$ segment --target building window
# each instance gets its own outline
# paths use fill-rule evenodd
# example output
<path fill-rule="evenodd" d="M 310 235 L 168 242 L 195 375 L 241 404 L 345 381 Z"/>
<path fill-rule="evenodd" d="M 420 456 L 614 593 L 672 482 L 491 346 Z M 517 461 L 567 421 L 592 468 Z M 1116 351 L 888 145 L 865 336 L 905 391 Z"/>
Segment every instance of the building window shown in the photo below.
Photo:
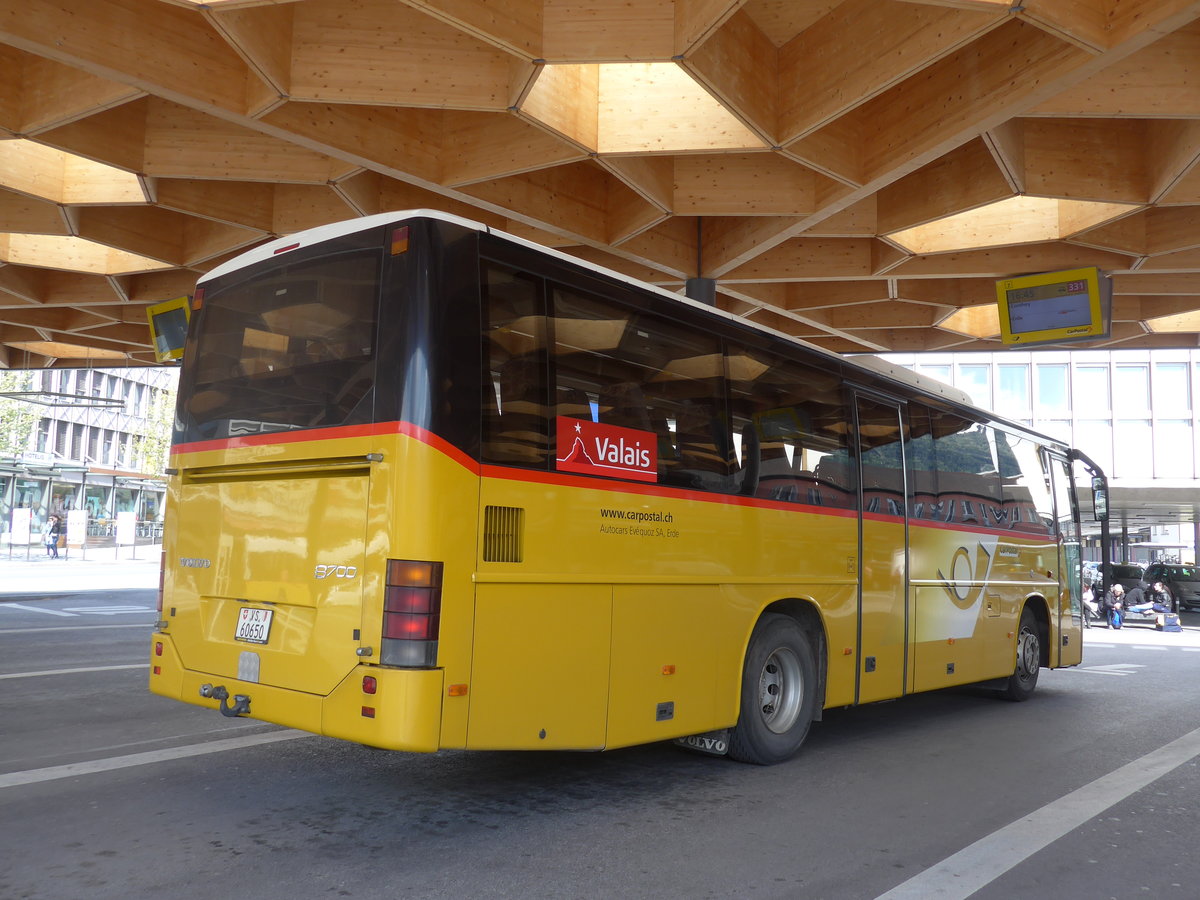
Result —
<path fill-rule="evenodd" d="M 1185 478 L 1190 480 L 1193 476 L 1192 427 L 1190 420 L 1157 419 L 1154 426 L 1153 435 L 1155 478 Z"/>
<path fill-rule="evenodd" d="M 1063 364 L 1038 364 L 1036 370 L 1038 383 L 1037 394 L 1039 407 L 1042 412 L 1066 412 L 1069 408 L 1069 398 L 1067 382 L 1067 366 Z"/>
<path fill-rule="evenodd" d="M 992 408 L 991 391 L 991 369 L 989 365 L 959 365 L 959 382 L 958 386 L 967 392 L 975 404 L 985 408 Z"/>
<path fill-rule="evenodd" d="M 1152 457 L 1145 451 L 1153 446 L 1150 420 L 1132 419 L 1117 420 L 1114 437 L 1115 451 L 1114 470 L 1113 475 L 1118 478 L 1147 480 L 1152 477 Z M 1116 398 L 1121 397 L 1118 391 Z"/>
<path fill-rule="evenodd" d="M 1108 366 L 1078 365 L 1074 372 L 1074 392 L 1079 408 L 1075 412 L 1096 415 L 1107 413 L 1111 408 L 1109 386 L 1109 370 Z"/>
<path fill-rule="evenodd" d="M 1114 411 L 1144 415 L 1150 408 L 1148 382 L 1148 366 L 1143 365 L 1117 365 L 1114 370 L 1114 386 L 1113 395 Z"/>
<path fill-rule="evenodd" d="M 1187 363 L 1169 363 L 1156 363 L 1154 367 L 1153 388 L 1153 396 L 1155 411 L 1159 414 L 1170 410 L 1187 411 L 1191 410 L 1189 375 Z"/>
<path fill-rule="evenodd" d="M 997 410 L 1003 413 L 1020 417 L 1027 416 L 1030 407 L 1029 398 L 1029 365 L 998 365 Z"/>

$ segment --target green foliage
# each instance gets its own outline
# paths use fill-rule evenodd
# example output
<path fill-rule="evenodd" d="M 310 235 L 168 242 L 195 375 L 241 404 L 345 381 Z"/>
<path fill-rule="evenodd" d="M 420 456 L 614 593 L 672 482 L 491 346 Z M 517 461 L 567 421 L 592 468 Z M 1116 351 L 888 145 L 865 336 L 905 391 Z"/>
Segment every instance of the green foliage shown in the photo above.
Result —
<path fill-rule="evenodd" d="M 18 457 L 32 446 L 32 437 L 42 416 L 41 408 L 29 401 L 0 396 L 0 455 Z M 5 393 L 33 390 L 34 373 L 27 370 L 5 370 L 0 373 L 0 392 Z"/>
<path fill-rule="evenodd" d="M 140 471 L 147 476 L 162 476 L 168 465 L 176 400 L 176 390 L 155 390 L 151 392 L 143 433 L 134 437 L 134 457 L 140 461 Z"/>

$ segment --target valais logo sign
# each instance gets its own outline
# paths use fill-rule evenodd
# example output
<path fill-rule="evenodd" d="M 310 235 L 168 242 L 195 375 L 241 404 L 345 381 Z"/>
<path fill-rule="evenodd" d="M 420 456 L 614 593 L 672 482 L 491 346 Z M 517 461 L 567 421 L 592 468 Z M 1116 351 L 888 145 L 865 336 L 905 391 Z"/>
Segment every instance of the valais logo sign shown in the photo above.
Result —
<path fill-rule="evenodd" d="M 575 472 L 651 482 L 657 482 L 657 452 L 655 433 L 559 416 L 557 420 L 557 445 L 562 455 L 556 459 L 556 468 L 560 471 Z"/>

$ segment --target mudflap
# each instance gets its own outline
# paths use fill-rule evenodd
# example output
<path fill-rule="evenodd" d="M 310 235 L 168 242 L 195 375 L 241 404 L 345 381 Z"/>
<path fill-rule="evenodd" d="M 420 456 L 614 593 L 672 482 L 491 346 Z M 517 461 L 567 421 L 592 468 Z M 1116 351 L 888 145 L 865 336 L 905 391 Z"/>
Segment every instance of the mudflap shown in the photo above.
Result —
<path fill-rule="evenodd" d="M 692 735 L 674 739 L 672 743 L 683 748 L 708 755 L 717 756 L 726 756 L 729 749 L 729 729 L 722 729 L 696 735 Z"/>

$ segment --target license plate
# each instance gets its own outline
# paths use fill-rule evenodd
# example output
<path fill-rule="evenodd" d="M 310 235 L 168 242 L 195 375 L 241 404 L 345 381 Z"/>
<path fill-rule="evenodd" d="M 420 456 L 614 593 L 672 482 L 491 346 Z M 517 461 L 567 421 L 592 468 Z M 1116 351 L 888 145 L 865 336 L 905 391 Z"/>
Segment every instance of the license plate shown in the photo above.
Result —
<path fill-rule="evenodd" d="M 236 640 L 260 644 L 267 644 L 274 610 L 243 607 L 240 611 L 234 637 Z"/>

